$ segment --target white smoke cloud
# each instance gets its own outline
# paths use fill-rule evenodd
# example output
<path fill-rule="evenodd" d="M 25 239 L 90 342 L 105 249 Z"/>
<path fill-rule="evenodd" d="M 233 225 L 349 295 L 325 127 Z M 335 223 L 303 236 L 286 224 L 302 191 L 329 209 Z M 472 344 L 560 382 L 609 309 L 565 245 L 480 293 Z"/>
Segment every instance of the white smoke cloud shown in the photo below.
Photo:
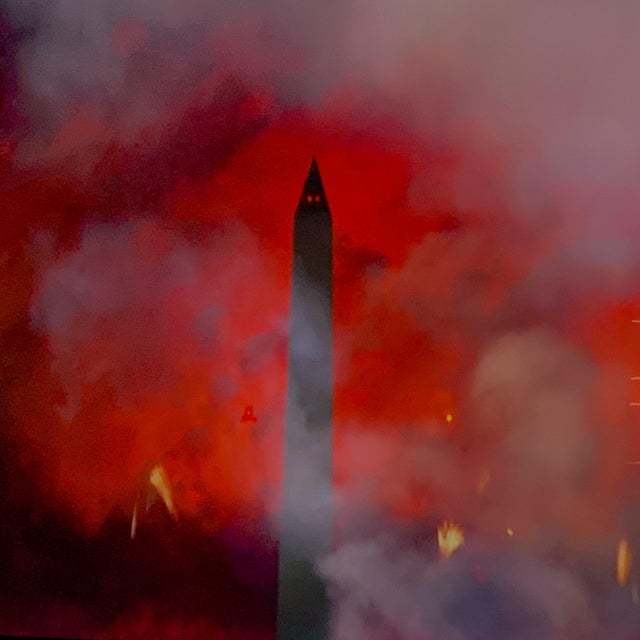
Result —
<path fill-rule="evenodd" d="M 334 594 L 334 639 L 439 637 L 454 640 L 517 638 L 598 638 L 604 626 L 612 630 L 611 607 L 619 607 L 627 616 L 620 633 L 628 633 L 637 622 L 628 591 L 620 590 L 614 581 L 615 546 L 621 530 L 616 514 L 608 524 L 602 521 L 622 508 L 611 496 L 594 491 L 600 469 L 599 444 L 603 427 L 593 409 L 596 368 L 585 353 L 549 330 L 537 329 L 504 334 L 487 342 L 473 371 L 470 396 L 464 409 L 464 437 L 446 444 L 423 432 L 405 429 L 396 437 L 391 430 L 351 432 L 346 439 L 344 458 L 353 473 L 340 494 L 343 523 L 341 545 L 320 565 Z M 432 489 L 435 497 L 423 522 L 403 525 L 374 510 L 376 492 L 396 482 L 405 486 L 412 481 Z M 451 518 L 466 529 L 466 545 L 447 562 L 437 558 L 434 524 Z M 477 487 L 483 470 L 488 470 L 490 481 L 481 494 Z M 608 445 L 624 450 L 624 437 L 610 436 Z M 592 581 L 597 574 L 600 587 Z"/>
<path fill-rule="evenodd" d="M 565 343 L 557 336 L 538 329 L 527 333 L 502 336 L 487 348 L 474 373 L 472 389 L 472 402 L 474 406 L 475 435 L 481 448 L 485 447 L 495 477 L 486 518 L 507 525 L 514 520 L 537 540 L 544 542 L 550 528 L 571 528 L 576 510 L 591 512 L 594 517 L 601 506 L 592 494 L 598 462 L 598 431 L 592 405 L 595 368 L 585 354 Z"/>
<path fill-rule="evenodd" d="M 446 561 L 437 561 L 422 549 L 412 549 L 389 536 L 350 543 L 323 562 L 323 572 L 332 581 L 337 597 L 332 638 L 339 640 L 369 638 L 411 638 L 434 637 L 450 640 L 521 638 L 525 640 L 544 637 L 553 640 L 564 638 L 597 638 L 597 624 L 590 611 L 584 585 L 568 571 L 513 549 L 468 548 Z"/>

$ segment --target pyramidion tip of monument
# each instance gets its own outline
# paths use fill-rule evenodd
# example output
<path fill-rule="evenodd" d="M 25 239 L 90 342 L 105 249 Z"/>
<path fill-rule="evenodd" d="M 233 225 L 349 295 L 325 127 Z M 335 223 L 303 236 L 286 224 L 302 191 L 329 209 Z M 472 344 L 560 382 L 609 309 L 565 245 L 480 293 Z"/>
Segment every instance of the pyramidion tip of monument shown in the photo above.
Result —
<path fill-rule="evenodd" d="M 317 160 L 314 154 L 312 158 L 309 170 L 305 182 L 304 187 L 298 208 L 305 210 L 328 211 L 328 204 Z"/>

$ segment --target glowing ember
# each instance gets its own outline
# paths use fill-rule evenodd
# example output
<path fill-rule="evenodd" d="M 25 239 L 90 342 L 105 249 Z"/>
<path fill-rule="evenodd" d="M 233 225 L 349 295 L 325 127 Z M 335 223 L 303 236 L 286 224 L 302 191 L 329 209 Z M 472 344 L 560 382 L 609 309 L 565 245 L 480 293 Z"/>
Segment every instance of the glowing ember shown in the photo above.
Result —
<path fill-rule="evenodd" d="M 513 537 L 514 536 L 514 532 L 513 529 L 507 527 L 506 532 L 509 537 Z"/>
<path fill-rule="evenodd" d="M 453 421 L 453 415 L 449 413 L 447 413 L 445 417 L 446 422 L 450 425 Z"/>
<path fill-rule="evenodd" d="M 152 470 L 149 477 L 150 484 L 153 485 L 162 499 L 167 509 L 172 516 L 177 517 L 170 484 L 164 468 L 160 465 L 156 465 Z"/>
<path fill-rule="evenodd" d="M 438 545 L 441 556 L 447 558 L 451 557 L 464 543 L 464 531 L 460 526 L 450 522 L 444 522 L 438 526 Z"/>
<path fill-rule="evenodd" d="M 622 539 L 618 544 L 617 561 L 617 581 L 620 586 L 625 586 L 628 582 L 633 561 L 633 555 L 629 544 L 626 539 Z"/>

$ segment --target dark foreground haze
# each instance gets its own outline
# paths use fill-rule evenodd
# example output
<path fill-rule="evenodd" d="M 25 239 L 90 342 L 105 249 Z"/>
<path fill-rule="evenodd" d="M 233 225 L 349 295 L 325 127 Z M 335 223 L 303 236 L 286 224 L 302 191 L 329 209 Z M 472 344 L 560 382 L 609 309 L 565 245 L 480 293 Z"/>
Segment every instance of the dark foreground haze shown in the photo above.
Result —
<path fill-rule="evenodd" d="M 0 13 L 0 633 L 82 637 L 271 640 L 275 631 L 278 515 L 285 403 L 293 216 L 312 155 L 319 161 L 334 223 L 335 460 L 336 543 L 318 567 L 332 595 L 334 640 L 638 640 L 640 622 L 640 466 L 640 346 L 640 180 L 639 4 L 635 1 L 349 0 L 340 3 L 281 0 L 4 0 Z M 309 489 L 308 503 L 327 498 Z"/>

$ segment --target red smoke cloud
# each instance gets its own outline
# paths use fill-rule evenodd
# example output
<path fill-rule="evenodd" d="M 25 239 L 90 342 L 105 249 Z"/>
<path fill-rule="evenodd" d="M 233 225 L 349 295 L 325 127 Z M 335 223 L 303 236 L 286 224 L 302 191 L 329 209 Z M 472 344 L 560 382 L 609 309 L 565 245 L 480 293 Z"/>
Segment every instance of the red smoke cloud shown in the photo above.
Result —
<path fill-rule="evenodd" d="M 0 623 L 9 631 L 115 637 L 271 637 L 273 610 L 273 547 L 284 401 L 292 217 L 311 156 L 318 157 L 335 223 L 336 476 L 341 517 L 340 547 L 324 569 L 336 588 L 336 638 L 503 637 L 601 637 L 634 629 L 638 611 L 612 578 L 617 538 L 640 536 L 634 461 L 640 459 L 637 418 L 629 402 L 640 401 L 640 335 L 635 238 L 636 96 L 626 78 L 623 20 L 583 13 L 574 22 L 575 3 L 536 9 L 412 3 L 349 3 L 346 9 L 267 4 L 245 10 L 196 0 L 191 2 L 88 4 L 10 2 L 2 17 L 2 110 L 0 284 L 2 463 L 6 493 L 0 504 L 6 526 L 1 552 L 15 587 L 3 604 Z M 433 558 L 435 524 L 444 518 L 465 523 L 469 553 L 444 568 Z M 143 505 L 149 472 L 160 464 L 170 480 L 178 521 L 169 517 L 159 497 Z M 504 622 L 500 632 L 478 612 L 484 608 L 536 611 Z M 485 575 L 495 588 L 486 604 L 470 576 Z M 138 536 L 130 540 L 130 518 L 139 500 Z M 256 425 L 239 420 L 247 404 L 255 406 Z M 544 593 L 547 584 L 569 613 L 563 615 Z M 39 621 L 24 616 L 28 606 L 47 612 Z M 501 551 L 506 527 L 515 532 L 508 551 Z M 513 584 L 517 602 L 494 585 Z M 632 18 L 637 10 L 620 1 L 620 11 Z M 392 566 L 412 567 L 403 577 Z"/>

